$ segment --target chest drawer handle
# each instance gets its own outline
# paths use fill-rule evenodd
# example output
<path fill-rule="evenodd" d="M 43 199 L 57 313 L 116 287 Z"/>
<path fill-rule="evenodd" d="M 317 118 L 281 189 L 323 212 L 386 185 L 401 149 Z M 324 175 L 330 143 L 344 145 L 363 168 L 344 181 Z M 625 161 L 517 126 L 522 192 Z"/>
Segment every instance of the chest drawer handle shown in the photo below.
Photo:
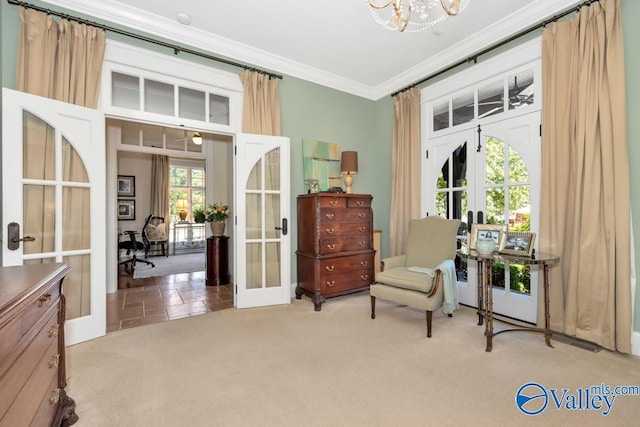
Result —
<path fill-rule="evenodd" d="M 360 227 L 357 229 L 361 232 L 365 232 L 366 231 L 366 227 Z"/>
<path fill-rule="evenodd" d="M 336 206 L 338 203 L 338 201 L 332 200 L 329 201 L 329 202 L 331 206 Z"/>
<path fill-rule="evenodd" d="M 331 250 L 335 249 L 335 246 L 337 245 L 333 244 L 329 244 L 328 243 L 327 248 Z"/>
<path fill-rule="evenodd" d="M 48 293 L 39 298 L 38 301 L 38 307 L 42 307 L 44 305 L 48 306 L 52 303 L 51 302 L 52 295 Z"/>
<path fill-rule="evenodd" d="M 330 272 L 334 271 L 334 265 L 330 265 L 332 266 L 327 266 L 325 267 L 326 271 Z"/>
<path fill-rule="evenodd" d="M 329 234 L 333 234 L 334 232 L 334 228 L 329 228 L 331 229 L 326 229 L 326 232 Z"/>
<path fill-rule="evenodd" d="M 360 213 L 359 212 L 358 217 L 362 219 L 366 218 L 366 214 L 364 213 Z"/>
<path fill-rule="evenodd" d="M 362 275 L 360 276 L 361 280 L 366 281 L 368 280 L 368 275 Z"/>
<path fill-rule="evenodd" d="M 368 261 L 364 261 L 360 262 L 360 265 L 364 267 L 368 266 Z"/>
<path fill-rule="evenodd" d="M 366 246 L 366 242 L 362 241 L 358 242 L 358 244 L 360 247 L 364 247 Z"/>
<path fill-rule="evenodd" d="M 356 202 L 358 206 L 362 206 L 364 205 L 364 201 L 358 200 Z"/>
<path fill-rule="evenodd" d="M 57 404 L 60 398 L 60 390 L 61 389 L 57 388 L 51 392 L 51 395 L 49 399 L 50 404 Z"/>
<path fill-rule="evenodd" d="M 60 354 L 57 354 L 53 356 L 52 355 L 51 359 L 48 364 L 49 366 L 49 368 L 57 368 L 59 365 Z"/>
<path fill-rule="evenodd" d="M 50 327 L 47 333 L 49 338 L 57 336 L 59 326 L 60 325 L 56 324 Z"/>
<path fill-rule="evenodd" d="M 329 287 L 333 287 L 335 285 L 335 281 L 330 281 L 332 282 L 327 281 L 326 283 Z"/>
<path fill-rule="evenodd" d="M 335 215 L 336 214 L 327 214 L 325 215 L 327 219 L 331 220 L 334 219 Z"/>

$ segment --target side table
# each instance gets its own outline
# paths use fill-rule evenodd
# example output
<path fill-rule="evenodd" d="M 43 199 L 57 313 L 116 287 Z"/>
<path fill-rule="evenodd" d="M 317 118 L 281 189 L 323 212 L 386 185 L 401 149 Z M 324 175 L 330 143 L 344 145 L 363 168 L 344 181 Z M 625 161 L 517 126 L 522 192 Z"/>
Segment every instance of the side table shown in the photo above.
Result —
<path fill-rule="evenodd" d="M 206 253 L 206 286 L 213 286 L 224 285 L 230 283 L 230 277 L 228 267 L 228 246 L 229 236 L 212 236 L 207 238 Z"/>
<path fill-rule="evenodd" d="M 460 249 L 456 252 L 460 257 L 476 261 L 478 266 L 477 289 L 479 326 L 483 324 L 483 319 L 485 319 L 486 352 L 492 351 L 492 337 L 501 333 L 518 331 L 525 332 L 536 332 L 545 334 L 545 342 L 549 347 L 553 347 L 550 342 L 552 334 L 550 327 L 549 300 L 549 283 L 548 272 L 549 266 L 559 263 L 559 257 L 547 254 L 537 254 L 531 257 L 515 256 L 496 253 L 489 255 L 481 255 L 475 250 Z M 505 264 L 540 265 L 543 269 L 544 306 L 545 324 L 544 328 L 531 327 L 517 324 L 503 319 L 495 319 L 516 327 L 509 329 L 504 329 L 494 333 L 493 326 L 494 315 L 493 310 L 493 289 L 492 280 L 494 263 Z"/>

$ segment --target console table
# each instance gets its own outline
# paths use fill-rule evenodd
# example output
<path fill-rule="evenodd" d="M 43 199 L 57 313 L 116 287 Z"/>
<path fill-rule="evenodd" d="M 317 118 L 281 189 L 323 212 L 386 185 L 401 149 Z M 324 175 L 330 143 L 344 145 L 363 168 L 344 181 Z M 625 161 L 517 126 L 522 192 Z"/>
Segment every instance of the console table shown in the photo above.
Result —
<path fill-rule="evenodd" d="M 477 285 L 478 311 L 478 325 L 482 325 L 485 318 L 486 351 L 490 352 L 492 348 L 492 337 L 501 333 L 518 331 L 525 332 L 536 332 L 544 334 L 546 343 L 549 347 L 553 347 L 550 342 L 552 334 L 550 329 L 549 298 L 549 283 L 548 272 L 549 266 L 559 263 L 559 257 L 547 254 L 537 254 L 531 257 L 516 256 L 494 253 L 490 255 L 482 255 L 474 250 L 461 249 L 456 252 L 460 257 L 476 261 L 478 266 Z M 495 319 L 516 327 L 494 332 L 493 327 L 494 316 L 493 309 L 493 290 L 492 279 L 493 267 L 494 263 L 503 264 L 537 265 L 543 268 L 544 307 L 545 323 L 545 328 L 530 327 L 514 323 L 504 319 Z"/>
<path fill-rule="evenodd" d="M 205 237 L 206 233 L 205 228 L 205 223 L 179 222 L 172 223 L 172 240 L 171 244 L 172 250 L 172 254 L 175 255 L 177 251 L 192 252 L 203 252 L 205 248 Z"/>

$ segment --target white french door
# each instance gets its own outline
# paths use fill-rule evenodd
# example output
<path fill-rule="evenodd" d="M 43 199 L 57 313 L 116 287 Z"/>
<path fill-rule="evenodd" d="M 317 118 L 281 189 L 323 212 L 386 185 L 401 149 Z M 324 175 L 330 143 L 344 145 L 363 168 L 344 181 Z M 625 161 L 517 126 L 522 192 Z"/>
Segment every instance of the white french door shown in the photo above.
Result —
<path fill-rule="evenodd" d="M 235 222 L 236 250 L 234 274 L 236 287 L 235 307 L 242 308 L 290 303 L 291 295 L 290 287 L 291 235 L 289 231 L 290 213 L 290 151 L 289 138 L 248 134 L 239 134 L 236 139 L 235 170 Z"/>
<path fill-rule="evenodd" d="M 66 345 L 71 345 L 104 335 L 106 330 L 105 235 L 105 150 L 104 117 L 99 111 L 3 88 L 2 215 L 3 266 L 63 262 L 70 266 L 72 270 L 62 283 L 66 302 L 66 316 L 65 333 Z M 34 238 L 20 243 L 18 249 L 9 249 L 6 229 L 10 222 L 20 226 L 20 236 Z"/>
<path fill-rule="evenodd" d="M 428 210 L 444 217 L 461 219 L 468 229 L 468 216 L 474 222 L 478 222 L 481 216 L 484 223 L 507 224 L 509 229 L 536 232 L 538 227 L 540 167 L 540 112 L 535 112 L 499 121 L 481 123 L 476 127 L 430 140 L 428 144 L 433 155 L 428 165 L 427 183 L 432 183 L 426 201 Z M 537 304 L 537 271 L 527 266 L 503 266 L 496 264 L 494 268 L 493 289 L 494 312 L 530 322 L 536 322 Z M 459 299 L 461 303 L 477 307 L 476 283 L 477 275 L 475 263 L 457 259 Z"/>

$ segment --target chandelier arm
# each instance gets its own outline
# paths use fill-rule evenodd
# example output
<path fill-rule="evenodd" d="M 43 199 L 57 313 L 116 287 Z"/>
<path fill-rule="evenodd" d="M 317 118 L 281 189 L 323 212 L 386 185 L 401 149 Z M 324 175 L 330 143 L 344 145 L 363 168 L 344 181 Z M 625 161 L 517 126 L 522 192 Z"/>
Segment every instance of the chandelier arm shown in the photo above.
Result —
<path fill-rule="evenodd" d="M 441 5 L 445 13 L 450 16 L 455 16 L 459 13 L 460 9 L 460 0 L 452 0 L 450 4 L 447 3 L 447 0 L 440 0 Z"/>
<path fill-rule="evenodd" d="M 373 2 L 373 0 L 368 0 L 369 5 L 373 8 L 377 9 L 381 9 L 385 8 L 391 4 L 394 0 L 388 0 L 385 4 L 381 5 L 375 5 Z"/>
<path fill-rule="evenodd" d="M 396 1 L 393 5 L 394 10 L 396 14 L 397 20 L 397 25 L 399 32 L 403 32 L 406 28 L 410 20 L 412 13 L 412 6 L 408 7 L 406 19 L 402 17 L 402 16 L 401 1 Z"/>

